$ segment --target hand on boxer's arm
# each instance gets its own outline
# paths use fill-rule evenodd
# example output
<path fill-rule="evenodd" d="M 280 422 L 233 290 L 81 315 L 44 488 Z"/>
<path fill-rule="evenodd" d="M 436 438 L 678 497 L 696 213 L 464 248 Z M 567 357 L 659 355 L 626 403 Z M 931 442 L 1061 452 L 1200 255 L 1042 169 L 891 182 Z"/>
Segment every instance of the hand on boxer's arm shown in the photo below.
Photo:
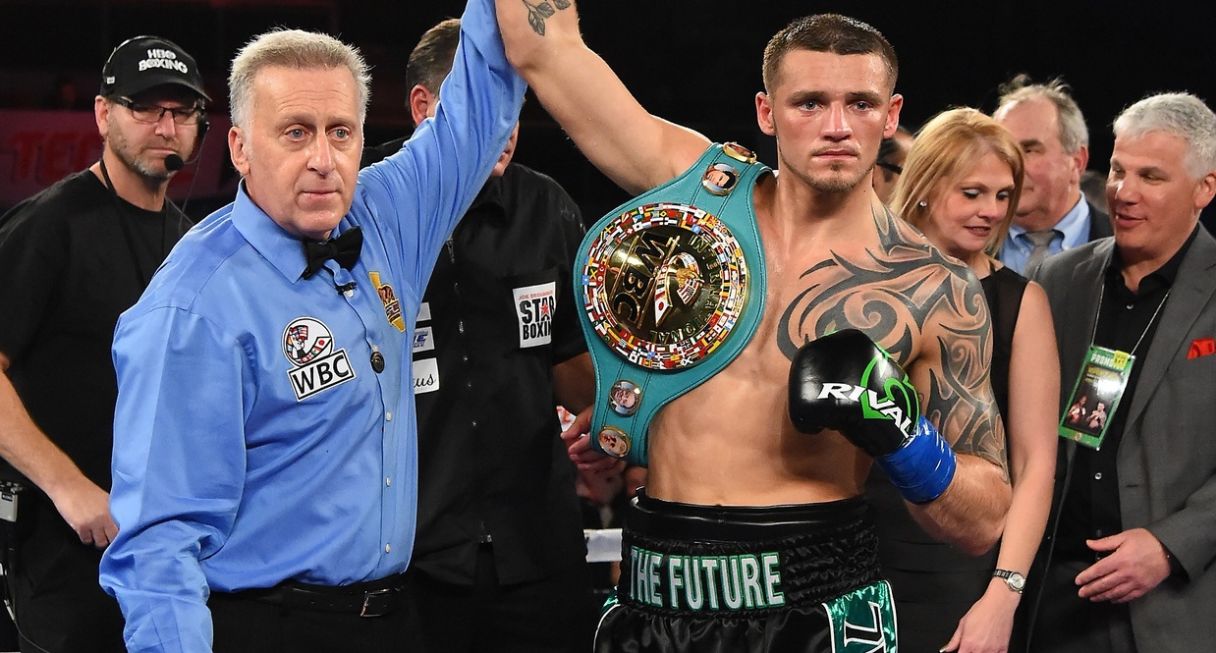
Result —
<path fill-rule="evenodd" d="M 590 427 L 592 415 L 592 407 L 588 406 L 578 413 L 575 419 L 561 434 L 561 439 L 566 443 L 569 457 L 576 465 L 580 471 L 603 473 L 613 468 L 618 461 L 592 448 L 590 440 L 587 433 Z"/>

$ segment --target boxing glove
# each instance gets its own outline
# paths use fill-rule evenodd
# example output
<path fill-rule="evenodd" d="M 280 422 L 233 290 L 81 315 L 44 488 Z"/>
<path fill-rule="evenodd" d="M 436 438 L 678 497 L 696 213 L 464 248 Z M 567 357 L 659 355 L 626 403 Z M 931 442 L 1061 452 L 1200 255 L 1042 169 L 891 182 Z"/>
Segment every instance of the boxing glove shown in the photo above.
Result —
<path fill-rule="evenodd" d="M 803 433 L 813 434 L 825 429 L 836 430 L 875 459 L 906 499 L 915 503 L 928 503 L 943 494 L 953 478 L 956 462 L 950 446 L 921 414 L 919 395 L 904 370 L 862 332 L 850 329 L 828 335 L 802 345 L 791 365 L 789 413 L 794 426 Z"/>

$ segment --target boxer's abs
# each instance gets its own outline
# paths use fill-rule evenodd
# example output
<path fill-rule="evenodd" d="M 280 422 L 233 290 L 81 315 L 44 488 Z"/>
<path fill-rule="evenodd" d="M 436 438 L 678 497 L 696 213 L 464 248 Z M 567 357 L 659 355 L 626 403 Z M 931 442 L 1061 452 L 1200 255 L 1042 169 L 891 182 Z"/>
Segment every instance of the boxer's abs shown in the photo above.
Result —
<path fill-rule="evenodd" d="M 750 365 L 747 352 L 711 380 L 666 407 L 652 424 L 650 462 L 647 486 L 649 495 L 664 500 L 704 505 L 762 506 L 814 503 L 841 499 L 859 495 L 871 460 L 833 431 L 810 435 L 795 432 L 788 418 L 788 364 Z"/>

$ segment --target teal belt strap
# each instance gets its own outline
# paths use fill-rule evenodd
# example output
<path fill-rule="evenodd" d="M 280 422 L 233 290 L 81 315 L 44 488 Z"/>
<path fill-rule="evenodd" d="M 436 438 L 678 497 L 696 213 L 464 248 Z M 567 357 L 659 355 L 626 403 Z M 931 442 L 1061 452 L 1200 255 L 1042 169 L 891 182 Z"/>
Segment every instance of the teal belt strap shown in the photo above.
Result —
<path fill-rule="evenodd" d="M 729 364 L 750 341 L 762 316 L 766 289 L 763 252 L 754 214 L 753 194 L 757 178 L 769 172 L 748 149 L 729 143 L 711 146 L 690 169 L 677 178 L 619 206 L 596 223 L 581 243 L 575 263 L 574 294 L 585 310 L 578 312 L 596 373 L 596 395 L 591 432 L 593 446 L 608 455 L 627 458 L 632 464 L 647 465 L 649 423 L 663 406 L 704 382 Z"/>

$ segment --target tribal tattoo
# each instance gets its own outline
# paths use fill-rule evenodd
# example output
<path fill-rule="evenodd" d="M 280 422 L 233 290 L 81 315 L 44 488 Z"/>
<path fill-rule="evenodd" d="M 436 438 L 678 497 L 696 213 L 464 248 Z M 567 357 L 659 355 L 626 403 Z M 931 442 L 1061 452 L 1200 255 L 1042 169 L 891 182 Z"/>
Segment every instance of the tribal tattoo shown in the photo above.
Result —
<path fill-rule="evenodd" d="M 914 366 L 913 354 L 930 362 L 927 387 L 918 388 L 927 396 L 925 414 L 959 451 L 983 457 L 1007 470 L 1004 433 L 989 383 L 989 368 L 992 352 L 990 320 L 982 288 L 960 263 L 950 261 L 887 211 L 875 211 L 874 218 L 879 234 L 878 246 L 861 258 L 850 259 L 835 252 L 800 275 L 806 286 L 783 311 L 778 328 L 778 346 L 791 361 L 800 346 L 814 338 L 846 328 L 860 329 L 909 370 Z"/>
<path fill-rule="evenodd" d="M 550 18 L 559 10 L 565 10 L 571 6 L 570 0 L 542 0 L 534 3 L 527 0 L 521 0 L 527 9 L 529 23 L 535 33 L 541 36 L 545 36 L 545 21 Z"/>

